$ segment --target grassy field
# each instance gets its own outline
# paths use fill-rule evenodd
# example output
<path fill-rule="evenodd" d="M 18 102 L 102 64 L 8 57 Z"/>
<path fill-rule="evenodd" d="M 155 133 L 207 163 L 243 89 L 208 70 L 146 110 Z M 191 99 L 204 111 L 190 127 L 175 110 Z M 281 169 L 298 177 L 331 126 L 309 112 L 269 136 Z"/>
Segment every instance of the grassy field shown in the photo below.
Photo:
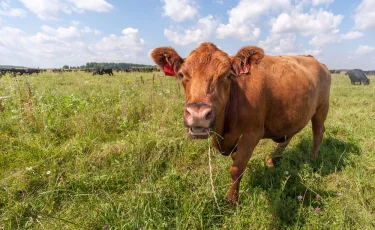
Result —
<path fill-rule="evenodd" d="M 0 79 L 0 169 L 0 229 L 375 229 L 375 77 L 370 86 L 352 86 L 347 76 L 334 74 L 331 92 L 331 107 L 326 126 L 326 132 L 318 160 L 313 162 L 309 157 L 312 145 L 312 134 L 310 124 L 292 140 L 278 166 L 270 169 L 265 166 L 265 160 L 271 154 L 275 144 L 270 140 L 262 140 L 249 163 L 241 184 L 240 203 L 236 208 L 226 203 L 225 197 L 230 185 L 229 167 L 232 160 L 212 150 L 213 179 L 218 200 L 218 208 L 211 192 L 208 161 L 209 140 L 192 141 L 188 139 L 182 121 L 184 98 L 183 90 L 178 81 L 157 74 L 123 73 L 110 76 L 94 76 L 84 73 L 67 73 L 59 74 L 45 73 L 37 76 L 11 78 L 7 76 Z"/>

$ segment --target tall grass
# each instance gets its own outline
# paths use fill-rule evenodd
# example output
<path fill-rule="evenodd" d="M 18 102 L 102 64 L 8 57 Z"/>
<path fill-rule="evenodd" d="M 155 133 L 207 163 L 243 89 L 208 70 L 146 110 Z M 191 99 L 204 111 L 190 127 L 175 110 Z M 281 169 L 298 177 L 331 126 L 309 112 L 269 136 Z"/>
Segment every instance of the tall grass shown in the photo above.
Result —
<path fill-rule="evenodd" d="M 225 197 L 230 185 L 229 167 L 232 161 L 216 152 L 212 155 L 213 179 L 220 209 L 216 205 L 211 190 L 207 153 L 208 141 L 193 141 L 188 139 L 182 123 L 183 90 L 178 81 L 157 74 L 119 73 L 114 76 L 93 76 L 83 73 L 67 73 L 59 74 L 46 73 L 36 76 L 11 78 L 7 76 L 0 79 L 0 158 L 0 229 L 301 229 L 375 229 L 375 86 L 352 86 L 348 78 L 342 75 L 334 75 L 331 93 L 331 107 L 326 126 L 327 131 L 317 161 L 310 160 L 309 155 L 312 145 L 312 134 L 310 125 L 293 138 L 277 167 L 269 169 L 265 165 L 265 160 L 276 144 L 269 140 L 262 140 L 249 163 L 241 184 L 240 204 L 235 208 L 225 203 Z"/>

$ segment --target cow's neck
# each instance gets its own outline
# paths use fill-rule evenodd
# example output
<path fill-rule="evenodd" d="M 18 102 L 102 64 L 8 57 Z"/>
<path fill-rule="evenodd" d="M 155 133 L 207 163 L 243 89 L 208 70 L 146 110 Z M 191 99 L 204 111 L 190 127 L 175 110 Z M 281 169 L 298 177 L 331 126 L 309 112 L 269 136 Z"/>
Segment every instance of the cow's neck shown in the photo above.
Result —
<path fill-rule="evenodd" d="M 221 112 L 222 116 L 218 116 L 214 132 L 217 134 L 212 136 L 212 141 L 215 147 L 224 155 L 229 155 L 234 149 L 238 139 L 237 135 L 231 135 L 233 130 L 237 124 L 240 119 L 240 102 L 239 98 L 242 97 L 239 95 L 241 91 L 239 84 L 236 80 L 232 80 L 230 90 L 229 97 L 225 109 Z"/>

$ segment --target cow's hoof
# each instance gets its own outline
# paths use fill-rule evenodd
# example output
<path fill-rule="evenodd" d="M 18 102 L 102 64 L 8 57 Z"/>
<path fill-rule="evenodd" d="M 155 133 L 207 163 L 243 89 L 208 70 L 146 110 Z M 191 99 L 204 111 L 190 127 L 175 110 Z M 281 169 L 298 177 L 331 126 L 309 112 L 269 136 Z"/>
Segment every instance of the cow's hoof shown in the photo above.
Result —
<path fill-rule="evenodd" d="M 273 160 L 273 158 L 269 157 L 271 158 L 268 158 L 266 162 L 266 166 L 269 168 L 274 168 L 275 166 Z"/>
<path fill-rule="evenodd" d="M 310 156 L 311 159 L 316 160 L 318 159 L 318 154 L 315 154 L 311 153 Z"/>
<path fill-rule="evenodd" d="M 228 195 L 226 200 L 228 204 L 233 205 L 231 206 L 236 206 L 238 203 L 238 196 L 232 196 Z"/>
<path fill-rule="evenodd" d="M 279 163 L 281 159 L 281 156 L 273 156 L 275 157 L 271 157 L 266 160 L 266 166 L 269 168 L 273 168 L 277 166 L 278 166 Z"/>
<path fill-rule="evenodd" d="M 227 198 L 226 202 L 230 205 L 234 207 L 237 206 L 238 202 L 238 201 L 233 200 L 229 198 Z"/>

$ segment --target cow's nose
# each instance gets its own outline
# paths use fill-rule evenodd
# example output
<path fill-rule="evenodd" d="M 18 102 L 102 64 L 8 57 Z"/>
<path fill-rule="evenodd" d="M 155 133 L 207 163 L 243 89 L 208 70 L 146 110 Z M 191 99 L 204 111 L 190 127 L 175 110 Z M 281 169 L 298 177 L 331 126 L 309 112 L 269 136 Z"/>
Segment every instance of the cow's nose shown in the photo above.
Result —
<path fill-rule="evenodd" d="M 187 126 L 192 127 L 199 127 L 210 128 L 213 124 L 214 119 L 215 117 L 214 110 L 209 106 L 198 106 L 200 107 L 195 106 L 189 107 L 191 106 L 186 106 L 184 110 L 184 119 Z"/>

